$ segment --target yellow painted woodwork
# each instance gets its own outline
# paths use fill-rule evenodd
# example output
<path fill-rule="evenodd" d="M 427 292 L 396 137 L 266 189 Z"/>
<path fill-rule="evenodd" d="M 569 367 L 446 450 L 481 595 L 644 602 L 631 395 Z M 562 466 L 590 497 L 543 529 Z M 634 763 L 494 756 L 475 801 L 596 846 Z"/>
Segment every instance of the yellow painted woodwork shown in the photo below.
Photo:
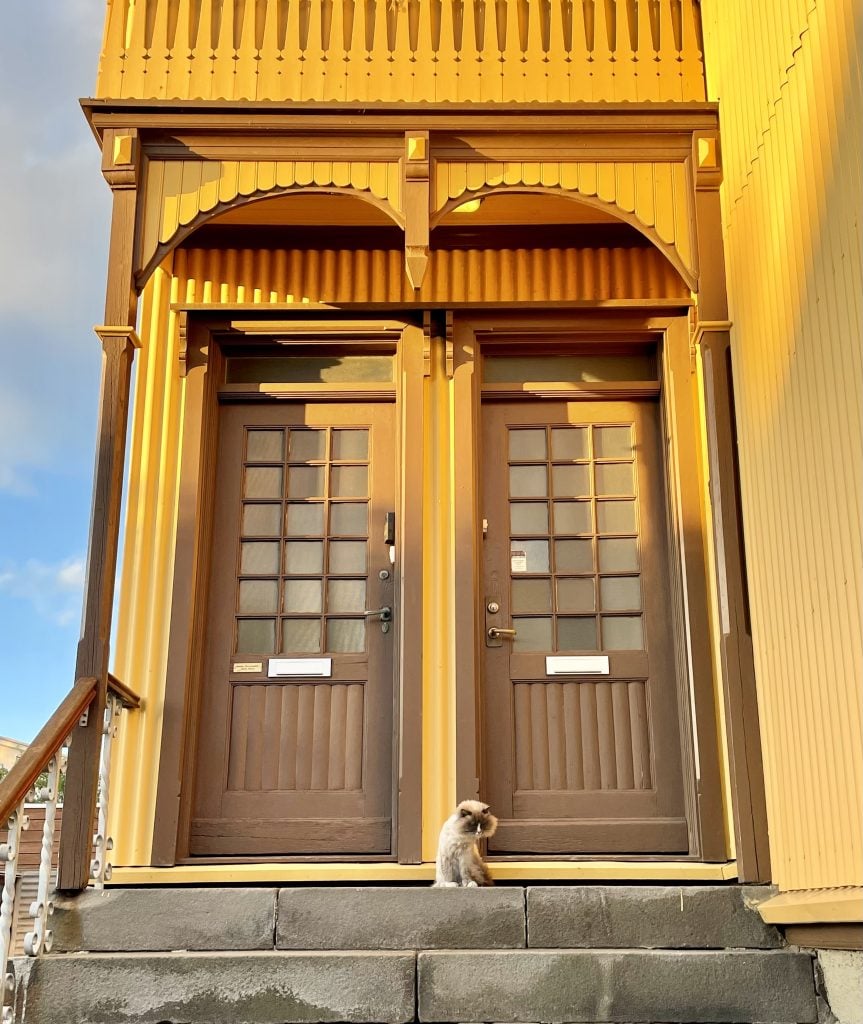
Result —
<path fill-rule="evenodd" d="M 690 214 L 692 188 L 688 164 L 664 162 L 643 164 L 630 163 L 512 162 L 507 163 L 434 161 L 433 176 L 434 209 L 439 211 L 459 206 L 458 198 L 474 194 L 483 196 L 502 184 L 541 192 L 547 190 L 553 194 L 568 193 L 637 225 L 656 243 L 676 257 L 688 281 L 693 284 L 698 274 L 694 261 L 694 219 Z M 636 179 L 644 175 L 650 186 L 636 191 Z"/>
<path fill-rule="evenodd" d="M 455 677 L 454 624 L 452 620 L 454 578 L 452 557 L 454 521 L 452 503 L 451 468 L 452 464 L 451 397 L 450 381 L 446 377 L 444 352 L 440 339 L 432 339 L 430 374 L 425 383 L 427 410 L 424 444 L 423 513 L 425 592 L 423 634 L 424 653 L 423 672 L 422 854 L 425 861 L 434 861 L 440 824 L 453 812 L 457 801 L 455 770 Z"/>
<path fill-rule="evenodd" d="M 179 229 L 191 224 L 199 216 L 242 198 L 257 197 L 273 193 L 279 194 L 293 190 L 314 191 L 340 189 L 376 204 L 398 224 L 402 222 L 401 176 L 398 163 L 359 161 L 172 161 L 150 160 L 148 166 L 142 204 L 143 212 L 139 264 L 143 268 L 152 260 L 160 243 L 172 242 Z"/>
<path fill-rule="evenodd" d="M 625 102 L 704 100 L 699 0 L 540 0 L 466 1 L 436 0 L 335 0 L 328 4 L 277 0 L 254 4 L 247 0 L 171 0 L 109 0 L 95 95 L 115 99 L 180 99 L 267 101 L 546 102 L 604 101 Z"/>
<path fill-rule="evenodd" d="M 691 215 L 692 182 L 688 163 L 505 163 L 432 161 L 433 212 L 438 214 L 461 205 L 459 197 L 487 194 L 503 184 L 517 191 L 533 190 L 551 195 L 569 195 L 634 224 L 667 254 L 692 288 L 696 281 L 694 219 Z M 160 247 L 172 244 L 182 229 L 207 219 L 202 215 L 242 200 L 299 191 L 339 191 L 372 202 L 400 227 L 404 222 L 401 166 L 396 155 L 390 163 L 382 161 L 149 161 L 144 189 L 142 225 L 137 264 L 143 270 L 154 260 Z M 636 187 L 639 179 L 649 183 L 647 187 Z"/>
<path fill-rule="evenodd" d="M 667 259 L 653 247 L 602 250 L 574 247 L 551 250 L 538 249 L 499 249 L 431 250 L 430 269 L 417 298 L 420 303 L 528 301 L 532 299 L 601 301 L 665 299 L 689 300 L 688 290 Z M 366 250 L 332 249 L 316 252 L 313 260 L 301 249 L 177 249 L 174 267 L 183 301 L 194 303 L 294 303 L 417 302 L 403 271 L 403 251 L 399 248 Z"/>
<path fill-rule="evenodd" d="M 765 921 L 772 924 L 810 924 L 857 922 L 863 920 L 863 887 L 850 886 L 799 892 L 794 891 L 782 893 L 759 905 L 759 912 Z"/>
<path fill-rule="evenodd" d="M 711 96 L 720 100 L 724 178 L 722 193 L 744 524 L 772 862 L 774 880 L 789 896 L 788 905 L 805 903 L 805 891 L 863 885 L 863 645 L 861 634 L 863 447 L 863 350 L 859 341 L 863 282 L 861 271 L 860 194 L 863 111 L 860 86 L 861 25 L 857 0 L 812 3 L 801 0 L 754 4 L 746 0 L 702 0 Z"/>
<path fill-rule="evenodd" d="M 128 447 L 131 470 L 127 487 L 127 504 L 117 622 L 114 634 L 114 672 L 142 698 L 141 710 L 123 716 L 112 760 L 112 792 L 119 797 L 110 803 L 109 834 L 116 838 L 112 861 L 119 864 L 144 864 L 150 861 L 161 733 L 172 583 L 182 409 L 176 317 L 169 309 L 170 302 L 182 299 L 179 280 L 171 276 L 171 257 L 152 276 L 142 299 L 140 321 L 141 348 L 136 355 L 134 408 Z"/>
<path fill-rule="evenodd" d="M 334 863 L 302 864 L 285 864 L 191 865 L 165 868 L 121 867 L 114 870 L 109 884 L 122 886 L 164 884 L 168 885 L 217 883 L 222 884 L 282 883 L 343 881 L 376 882 L 396 881 L 400 882 L 421 881 L 430 883 L 434 877 L 434 864 L 402 865 L 387 863 Z M 737 877 L 737 867 L 734 861 L 713 864 L 677 862 L 632 863 L 602 860 L 585 862 L 517 862 L 497 863 L 492 866 L 494 877 L 502 881 L 631 881 L 716 882 L 732 880 Z"/>

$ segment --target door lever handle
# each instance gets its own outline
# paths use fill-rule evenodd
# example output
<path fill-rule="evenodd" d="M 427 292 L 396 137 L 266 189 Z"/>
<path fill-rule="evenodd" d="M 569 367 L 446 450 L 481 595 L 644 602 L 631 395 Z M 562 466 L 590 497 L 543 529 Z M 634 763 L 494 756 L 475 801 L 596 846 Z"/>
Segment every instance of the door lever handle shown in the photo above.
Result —
<path fill-rule="evenodd" d="M 513 639 L 517 634 L 517 630 L 513 628 L 502 628 L 493 626 L 488 628 L 487 635 L 490 640 L 495 640 L 505 638 Z"/>
<path fill-rule="evenodd" d="M 380 619 L 381 631 L 384 635 L 390 631 L 390 624 L 392 620 L 392 606 L 383 606 L 382 608 L 371 610 L 365 610 L 363 614 L 367 618 L 376 618 Z"/>

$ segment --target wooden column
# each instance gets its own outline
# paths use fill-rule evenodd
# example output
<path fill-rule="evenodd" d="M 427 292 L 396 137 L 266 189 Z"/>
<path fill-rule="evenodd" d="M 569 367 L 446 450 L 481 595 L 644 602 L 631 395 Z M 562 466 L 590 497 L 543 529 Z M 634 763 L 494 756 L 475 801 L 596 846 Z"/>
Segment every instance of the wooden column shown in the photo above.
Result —
<path fill-rule="evenodd" d="M 103 140 L 103 172 L 112 189 L 113 203 L 105 316 L 106 325 L 95 328 L 103 347 L 103 357 L 94 481 L 81 638 L 78 645 L 75 678 L 96 677 L 98 681 L 94 701 L 72 735 L 67 766 L 57 888 L 66 891 L 81 891 L 89 882 L 103 720 L 106 700 L 110 637 L 118 544 L 131 372 L 134 350 L 139 344 L 134 328 L 138 305 L 133 281 L 134 243 L 138 174 L 138 141 L 135 132 L 107 131 Z"/>
<path fill-rule="evenodd" d="M 695 204 L 699 249 L 700 278 L 694 344 L 701 352 L 707 436 L 707 455 L 717 582 L 721 665 L 738 878 L 742 882 L 766 882 L 771 876 L 762 757 L 740 499 L 731 366 L 732 353 L 726 291 L 719 189 L 722 177 L 718 134 L 707 134 L 695 139 L 696 192 Z"/>

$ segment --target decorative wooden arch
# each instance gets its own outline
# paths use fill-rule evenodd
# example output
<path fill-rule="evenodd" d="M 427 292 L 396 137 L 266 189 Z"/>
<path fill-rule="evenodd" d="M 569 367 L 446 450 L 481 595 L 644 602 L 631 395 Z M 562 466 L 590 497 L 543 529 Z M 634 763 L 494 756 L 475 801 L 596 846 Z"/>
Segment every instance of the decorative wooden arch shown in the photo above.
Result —
<path fill-rule="evenodd" d="M 691 290 L 697 290 L 697 273 L 695 267 L 685 264 L 678 245 L 661 238 L 655 226 L 646 224 L 633 212 L 624 210 L 616 203 L 603 200 L 595 196 L 584 195 L 577 190 L 538 186 L 492 186 L 467 193 L 447 200 L 444 206 L 435 212 L 430 223 L 432 229 L 439 225 L 446 215 L 466 202 L 491 196 L 526 194 L 554 196 L 577 202 L 609 214 L 619 221 L 627 223 L 640 233 L 666 257 Z"/>
<path fill-rule="evenodd" d="M 470 199 L 494 195 L 530 193 L 564 197 L 597 208 L 634 227 L 663 253 L 691 290 L 697 290 L 699 278 L 692 173 L 688 160 L 643 162 L 627 161 L 483 161 L 475 150 L 459 160 L 432 158 L 429 132 L 405 132 L 403 155 L 378 160 L 296 159 L 275 161 L 149 160 L 144 182 L 136 243 L 135 284 L 139 291 L 164 257 L 195 230 L 225 211 L 267 198 L 311 193 L 349 196 L 373 205 L 404 231 L 405 271 L 414 291 L 421 287 L 429 261 L 430 230 L 451 210 Z"/>

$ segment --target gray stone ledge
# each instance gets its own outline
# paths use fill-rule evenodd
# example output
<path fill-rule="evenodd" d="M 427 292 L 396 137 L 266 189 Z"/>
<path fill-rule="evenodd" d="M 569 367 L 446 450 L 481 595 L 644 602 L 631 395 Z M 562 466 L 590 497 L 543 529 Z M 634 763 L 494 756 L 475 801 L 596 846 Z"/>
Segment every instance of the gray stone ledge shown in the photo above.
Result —
<path fill-rule="evenodd" d="M 413 953 L 273 953 L 133 954 L 77 954 L 43 957 L 26 966 L 16 998 L 15 1024 L 200 1024 L 319 1024 L 323 1022 L 356 1022 L 360 1024 L 404 1024 L 415 1019 L 415 957 Z"/>
<path fill-rule="evenodd" d="M 780 948 L 783 944 L 780 933 L 763 922 L 754 905 L 773 894 L 769 887 L 599 885 L 581 886 L 530 887 L 527 894 L 528 944 L 531 948 L 717 948 Z"/>
<path fill-rule="evenodd" d="M 817 1018 L 812 962 L 809 955 L 785 951 L 751 952 L 608 950 L 539 951 L 537 950 L 489 952 L 427 952 L 418 956 L 418 995 L 419 1019 L 424 1022 L 501 1022 L 507 1024 L 532 1020 L 552 1024 L 652 1021 L 720 1024 L 757 1021 L 766 1024 L 813 1024 Z"/>
<path fill-rule="evenodd" d="M 74 898 L 57 898 L 51 924 L 54 934 L 54 950 L 64 952 L 160 951 L 259 950 L 272 949 L 274 945 L 276 888 L 197 888 L 175 887 L 168 889 L 108 889 L 101 892 L 89 890 Z"/>
<path fill-rule="evenodd" d="M 277 947 L 287 949 L 350 949 L 523 948 L 525 944 L 524 890 L 520 888 L 478 888 L 434 889 L 430 887 L 317 887 L 281 889 L 278 901 Z"/>

